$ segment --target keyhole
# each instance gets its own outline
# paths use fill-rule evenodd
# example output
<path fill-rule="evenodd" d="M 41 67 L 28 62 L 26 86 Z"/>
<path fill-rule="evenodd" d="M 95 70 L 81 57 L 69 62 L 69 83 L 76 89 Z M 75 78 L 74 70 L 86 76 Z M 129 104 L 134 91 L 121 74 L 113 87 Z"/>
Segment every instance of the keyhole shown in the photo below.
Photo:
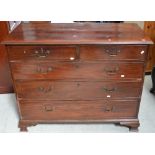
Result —
<path fill-rule="evenodd" d="M 74 66 L 77 68 L 79 68 L 79 65 L 77 64 Z"/>
<path fill-rule="evenodd" d="M 81 86 L 80 85 L 80 83 L 77 83 L 77 87 Z"/>
<path fill-rule="evenodd" d="M 151 26 L 147 26 L 147 27 L 149 30 Z"/>

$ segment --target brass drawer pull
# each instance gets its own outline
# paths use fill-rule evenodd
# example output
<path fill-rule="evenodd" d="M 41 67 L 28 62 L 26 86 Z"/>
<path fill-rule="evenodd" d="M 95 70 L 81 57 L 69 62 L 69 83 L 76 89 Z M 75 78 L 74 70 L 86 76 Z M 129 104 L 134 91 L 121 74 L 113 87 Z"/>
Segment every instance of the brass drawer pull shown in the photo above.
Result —
<path fill-rule="evenodd" d="M 116 68 L 105 68 L 104 71 L 109 74 L 113 74 L 117 73 L 117 72 L 119 69 L 119 67 L 114 67 Z"/>
<path fill-rule="evenodd" d="M 111 88 L 111 89 L 103 87 L 103 89 L 102 87 L 103 91 L 108 92 L 112 92 L 116 91 L 116 88 Z"/>
<path fill-rule="evenodd" d="M 46 112 L 50 112 L 54 110 L 54 108 L 53 107 L 49 105 L 45 105 L 44 108 L 44 109 Z"/>
<path fill-rule="evenodd" d="M 35 51 L 35 55 L 39 58 L 46 58 L 50 53 L 50 51 L 48 50 L 44 50 L 42 47 L 39 52 L 39 50 Z"/>
<path fill-rule="evenodd" d="M 52 91 L 52 87 L 45 88 L 40 86 L 39 89 L 38 87 L 39 92 L 46 93 L 48 93 Z"/>
<path fill-rule="evenodd" d="M 119 52 L 121 51 L 116 48 L 112 48 L 110 49 L 105 49 L 105 52 L 111 57 L 117 56 L 119 54 L 117 53 L 121 53 Z"/>
<path fill-rule="evenodd" d="M 43 69 L 40 67 L 38 67 L 37 70 L 38 73 L 47 74 L 49 72 L 53 71 L 53 68 L 51 67 L 46 68 L 48 69 Z"/>

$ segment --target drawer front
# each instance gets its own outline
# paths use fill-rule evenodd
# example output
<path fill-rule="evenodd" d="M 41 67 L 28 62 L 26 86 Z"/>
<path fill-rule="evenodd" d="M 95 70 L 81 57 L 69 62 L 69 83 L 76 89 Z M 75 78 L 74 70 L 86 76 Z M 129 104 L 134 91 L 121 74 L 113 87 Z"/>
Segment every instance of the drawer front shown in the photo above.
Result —
<path fill-rule="evenodd" d="M 77 121 L 86 121 L 93 120 L 91 121 L 99 120 L 108 119 L 135 118 L 137 117 L 137 113 L 138 105 L 139 105 L 138 101 L 107 101 L 103 100 L 97 101 L 25 101 L 21 100 L 19 103 L 22 119 L 29 120 L 40 120 L 61 121 Z"/>
<path fill-rule="evenodd" d="M 50 99 L 51 100 L 93 100 L 107 98 L 111 99 L 130 98 L 139 98 L 141 95 L 141 90 L 142 84 L 139 82 L 68 82 L 48 81 L 23 81 L 21 82 L 16 82 L 16 89 L 18 96 L 18 98 L 29 99 L 33 99 L 46 100 Z"/>
<path fill-rule="evenodd" d="M 89 45 L 91 46 L 85 45 L 87 46 L 81 46 L 80 49 L 80 56 L 81 60 L 94 60 L 92 61 L 101 60 L 143 60 L 141 61 L 145 60 L 145 58 L 147 50 L 147 46 L 143 46 L 127 45 L 113 45 L 97 46 Z"/>
<path fill-rule="evenodd" d="M 8 49 L 9 60 L 12 61 L 20 61 L 33 62 L 39 60 L 37 61 L 46 60 L 56 60 L 71 61 L 75 59 L 76 59 L 77 55 L 76 48 L 75 46 L 9 46 Z"/>
<path fill-rule="evenodd" d="M 15 63 L 11 63 L 11 66 L 14 79 L 71 79 L 96 80 L 117 79 L 125 80 L 130 79 L 134 79 L 136 78 L 141 80 L 143 76 L 143 63 L 117 63 L 113 62 L 105 63 L 75 63 L 65 62 L 63 63 L 37 63 L 33 64 Z"/>

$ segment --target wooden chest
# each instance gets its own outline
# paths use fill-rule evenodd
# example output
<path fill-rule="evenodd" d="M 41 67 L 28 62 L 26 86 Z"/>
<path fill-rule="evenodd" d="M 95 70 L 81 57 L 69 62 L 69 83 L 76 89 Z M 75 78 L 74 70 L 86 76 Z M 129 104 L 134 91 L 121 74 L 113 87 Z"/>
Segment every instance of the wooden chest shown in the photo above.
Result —
<path fill-rule="evenodd" d="M 39 123 L 114 123 L 129 127 L 131 129 L 137 129 L 139 125 L 138 114 L 141 97 L 144 78 L 145 61 L 146 61 L 148 45 L 152 43 L 150 39 L 146 37 L 140 28 L 134 24 L 86 24 L 77 23 L 67 24 L 27 24 L 20 24 L 3 42 L 7 47 L 9 62 L 12 74 L 13 81 L 17 99 L 17 103 L 19 110 L 20 119 L 19 124 L 21 131 L 26 131 L 28 126 L 35 125 Z"/>

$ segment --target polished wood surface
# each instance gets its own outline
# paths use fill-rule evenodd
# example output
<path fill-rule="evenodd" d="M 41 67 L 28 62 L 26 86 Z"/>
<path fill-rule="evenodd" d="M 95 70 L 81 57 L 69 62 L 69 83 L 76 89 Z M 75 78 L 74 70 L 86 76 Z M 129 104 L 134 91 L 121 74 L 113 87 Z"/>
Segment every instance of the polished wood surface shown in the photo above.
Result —
<path fill-rule="evenodd" d="M 20 60 L 26 62 L 33 62 L 44 60 L 42 61 L 48 60 L 52 61 L 53 60 L 59 60 L 70 61 L 71 57 L 74 61 L 80 58 L 80 60 L 86 60 L 90 61 L 93 60 L 97 61 L 101 60 L 125 60 L 129 61 L 138 60 L 144 61 L 146 56 L 147 47 L 146 45 L 136 46 L 138 45 L 133 46 L 129 45 L 102 45 L 92 45 L 74 46 L 52 46 L 48 45 L 50 46 L 12 46 L 7 48 L 12 52 L 9 52 L 10 61 L 18 61 Z M 80 53 L 78 52 L 80 49 Z"/>
<path fill-rule="evenodd" d="M 141 83 L 139 82 L 113 82 L 109 81 L 101 82 L 91 82 L 93 81 L 87 82 L 68 82 L 44 81 L 40 81 L 34 82 L 36 81 L 29 82 L 31 81 L 28 81 L 24 82 L 16 83 L 16 89 L 18 93 L 18 98 L 27 99 L 31 99 L 48 100 L 48 99 L 53 100 L 93 100 L 110 98 L 111 99 L 124 99 L 139 98 L 141 95 Z"/>
<path fill-rule="evenodd" d="M 27 131 L 27 126 L 36 125 L 39 123 L 65 123 L 69 122 L 76 123 L 104 123 L 102 122 L 114 123 L 129 127 L 129 129 L 137 129 L 140 124 L 138 119 L 138 115 L 142 91 L 143 85 L 148 45 L 152 43 L 150 39 L 146 36 L 138 26 L 134 24 L 82 24 L 34 24 L 28 23 L 30 24 L 22 24 L 3 41 L 7 48 L 12 76 L 16 93 L 20 116 L 19 126 L 22 131 Z"/>
<path fill-rule="evenodd" d="M 0 93 L 9 93 L 13 92 L 13 88 L 12 83 L 10 71 L 8 63 L 7 52 L 4 45 L 0 44 Z M 4 38 L 4 36 L 5 38 L 7 34 L 8 36 L 9 31 L 7 22 L 5 21 L 0 21 L 0 43 Z"/>
<path fill-rule="evenodd" d="M 80 52 L 81 50 L 80 57 L 81 59 L 90 61 L 93 60 L 97 61 L 110 60 L 108 61 L 119 60 L 130 61 L 137 60 L 144 61 L 146 56 L 147 46 L 145 45 L 138 46 L 136 45 L 103 45 L 94 45 L 90 46 L 86 45 L 84 45 L 80 47 Z"/>
<path fill-rule="evenodd" d="M 12 46 L 7 48 L 9 49 L 8 50 L 12 52 L 9 52 L 9 55 L 10 61 L 23 61 L 27 63 L 30 62 L 34 62 L 44 60 L 42 61 L 49 60 L 47 61 L 58 60 L 69 61 L 71 57 L 72 58 L 76 59 L 77 55 L 77 50 L 76 46 Z"/>
<path fill-rule="evenodd" d="M 5 39 L 3 43 L 6 44 L 60 44 L 151 44 L 152 42 L 136 24 L 121 23 L 117 24 L 107 23 L 99 23 L 101 24 L 93 23 L 72 23 L 68 24 L 58 23 L 37 23 L 39 24 L 33 23 L 22 23 Z"/>
<path fill-rule="evenodd" d="M 55 62 L 51 63 L 47 62 L 41 63 L 30 63 L 28 64 L 16 62 L 16 63 L 10 63 L 13 73 L 12 72 L 14 79 L 52 79 L 67 80 L 65 79 L 74 80 L 98 80 L 102 81 L 107 79 L 124 80 L 131 80 L 137 78 L 137 81 L 141 81 L 141 77 L 143 74 L 143 68 L 144 64 L 142 63 L 123 63 L 114 62 L 100 63 L 96 62 L 92 63 L 69 62 Z"/>
<path fill-rule="evenodd" d="M 32 100 L 28 101 L 22 100 L 20 103 L 21 115 L 24 120 L 35 120 L 39 121 L 44 120 L 49 120 L 50 122 L 55 121 L 62 121 L 75 122 L 80 120 L 83 121 L 88 120 L 93 121 L 97 120 L 102 122 L 102 120 L 107 119 L 112 119 L 135 118 L 137 115 L 138 102 L 136 100 L 124 101 L 115 100 L 110 102 L 105 100 L 91 101 L 74 101 L 74 104 L 73 101 L 41 101 L 37 102 Z"/>

